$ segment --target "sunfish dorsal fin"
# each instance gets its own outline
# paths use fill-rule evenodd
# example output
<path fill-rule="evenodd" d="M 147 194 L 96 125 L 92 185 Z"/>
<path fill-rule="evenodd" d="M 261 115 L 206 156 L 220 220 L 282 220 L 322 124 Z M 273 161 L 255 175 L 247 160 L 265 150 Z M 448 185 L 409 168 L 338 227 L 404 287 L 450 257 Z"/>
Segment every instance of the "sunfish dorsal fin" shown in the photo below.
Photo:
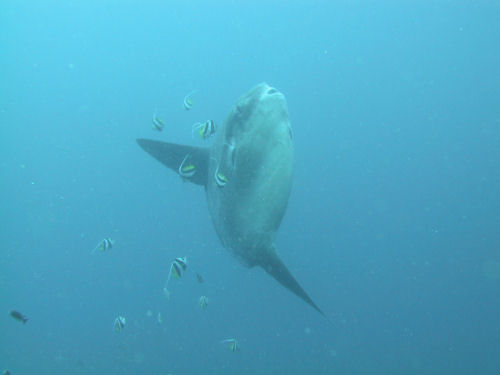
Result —
<path fill-rule="evenodd" d="M 173 170 L 178 174 L 189 181 L 199 185 L 205 186 L 207 182 L 208 171 L 209 149 L 207 148 L 196 147 L 146 139 L 138 139 L 136 140 L 140 147 L 156 159 L 169 168 Z M 186 167 L 191 167 L 190 169 L 186 169 L 186 173 L 182 173 L 182 167 L 186 162 Z"/>

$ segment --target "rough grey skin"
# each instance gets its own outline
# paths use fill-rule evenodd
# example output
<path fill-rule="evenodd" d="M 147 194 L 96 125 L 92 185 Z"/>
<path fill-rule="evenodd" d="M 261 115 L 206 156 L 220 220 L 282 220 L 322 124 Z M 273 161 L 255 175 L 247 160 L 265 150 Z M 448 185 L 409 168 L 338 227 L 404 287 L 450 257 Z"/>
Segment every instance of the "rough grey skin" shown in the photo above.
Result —
<path fill-rule="evenodd" d="M 222 127 L 217 131 L 214 143 L 211 148 L 201 148 L 142 139 L 136 140 L 141 147 L 162 163 L 177 172 L 188 154 L 189 161 L 196 167 L 195 175 L 185 179 L 205 187 L 209 209 L 217 234 L 226 249 L 248 266 L 260 266 L 279 282 L 324 315 L 291 274 L 278 255 L 274 244 L 275 236 L 285 212 L 291 189 L 293 176 L 293 142 L 286 101 L 282 93 L 262 82 L 238 100 Z M 217 172 L 226 177 L 227 183 L 223 186 L 217 185 L 216 176 Z"/>

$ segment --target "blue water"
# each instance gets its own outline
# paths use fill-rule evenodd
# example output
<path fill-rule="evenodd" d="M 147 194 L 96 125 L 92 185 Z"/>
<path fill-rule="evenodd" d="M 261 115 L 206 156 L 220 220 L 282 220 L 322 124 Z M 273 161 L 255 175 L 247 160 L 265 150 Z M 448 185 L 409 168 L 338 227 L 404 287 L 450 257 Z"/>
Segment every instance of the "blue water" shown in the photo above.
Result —
<path fill-rule="evenodd" d="M 498 374 L 500 370 L 500 51 L 500 5 L 494 1 L 419 1 L 391 2 L 357 1 L 256 1 L 147 1 L 51 2 L 6 0 L 0 4 L 0 352 L 0 370 L 7 369 L 13 374 L 274 374 Z M 221 124 L 239 96 L 263 80 L 286 94 L 294 134 L 296 163 L 293 192 L 276 243 L 285 262 L 332 323 L 280 286 L 260 269 L 245 269 L 223 249 L 212 227 L 202 187 L 185 183 L 142 151 L 134 142 L 137 137 L 200 145 L 191 135 L 192 123 L 210 118 Z M 187 255 L 189 264 L 185 277 L 170 284 L 171 298 L 166 300 L 162 292 L 172 258 Z M 98 241 L 109 236 L 117 242 L 109 252 L 91 254 Z M 167 125 L 161 134 L 151 130 L 151 118 L 155 109 Z M 116 316 L 125 315 L 128 324 L 120 334 L 112 330 Z M 219 341 L 236 337 L 242 350 L 234 353 Z M 28 315 L 26 326 L 7 315 L 12 308 Z M 192 111 L 183 110 L 184 95 L 194 89 Z M 200 295 L 209 296 L 209 306 L 204 311 L 197 306 Z M 204 284 L 196 282 L 195 271 L 204 276 Z"/>

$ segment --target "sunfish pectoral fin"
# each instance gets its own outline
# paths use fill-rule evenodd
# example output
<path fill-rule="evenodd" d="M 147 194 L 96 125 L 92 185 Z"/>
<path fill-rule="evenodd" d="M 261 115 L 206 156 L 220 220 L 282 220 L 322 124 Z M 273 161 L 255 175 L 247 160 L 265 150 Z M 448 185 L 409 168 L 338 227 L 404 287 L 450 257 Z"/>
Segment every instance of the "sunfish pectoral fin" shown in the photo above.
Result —
<path fill-rule="evenodd" d="M 207 182 L 208 170 L 209 148 L 195 147 L 146 139 L 138 139 L 136 140 L 140 147 L 156 159 L 169 168 L 173 170 L 187 180 L 196 184 L 205 186 Z"/>
<path fill-rule="evenodd" d="M 264 256 L 261 257 L 259 264 L 264 270 L 281 284 L 300 298 L 310 305 L 323 316 L 328 319 L 324 313 L 313 301 L 297 281 L 290 271 L 288 269 L 274 249 L 271 251 L 266 252 Z"/>

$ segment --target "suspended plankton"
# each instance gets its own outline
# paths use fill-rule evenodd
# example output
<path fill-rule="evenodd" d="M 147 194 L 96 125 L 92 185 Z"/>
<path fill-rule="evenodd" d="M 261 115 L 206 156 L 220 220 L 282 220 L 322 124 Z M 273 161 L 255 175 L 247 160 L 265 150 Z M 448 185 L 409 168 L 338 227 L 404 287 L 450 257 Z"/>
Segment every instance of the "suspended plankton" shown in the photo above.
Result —
<path fill-rule="evenodd" d="M 115 241 L 110 238 L 106 238 L 102 240 L 101 240 L 91 253 L 94 253 L 95 251 L 104 252 L 111 249 L 113 246 L 115 242 Z"/>
<path fill-rule="evenodd" d="M 153 115 L 152 122 L 152 128 L 153 130 L 162 131 L 165 125 L 163 121 L 159 116 L 158 118 L 156 111 L 155 111 Z"/>
<path fill-rule="evenodd" d="M 193 106 L 194 104 L 192 99 L 192 95 L 194 95 L 197 91 L 198 90 L 193 90 L 184 97 L 183 105 L 185 110 L 190 110 Z"/>
<path fill-rule="evenodd" d="M 228 349 L 232 352 L 238 352 L 240 349 L 239 345 L 237 340 L 233 338 L 230 338 L 220 341 L 220 343 L 225 344 L 229 344 L 228 347 Z"/>
<path fill-rule="evenodd" d="M 113 328 L 115 332 L 121 332 L 124 328 L 126 324 L 126 318 L 122 316 L 118 316 L 115 320 L 114 323 Z"/>
<path fill-rule="evenodd" d="M 170 267 L 169 272 L 165 286 L 163 290 L 166 298 L 169 299 L 170 295 L 170 293 L 168 289 L 169 282 L 172 277 L 177 279 L 181 278 L 183 274 L 187 267 L 187 258 L 185 257 L 177 257 L 179 258 L 175 258 Z"/>
<path fill-rule="evenodd" d="M 209 300 L 208 297 L 204 296 L 201 296 L 199 299 L 199 305 L 201 309 L 205 309 L 208 305 Z"/>
<path fill-rule="evenodd" d="M 206 140 L 216 133 L 216 125 L 214 121 L 212 120 L 208 120 L 204 122 L 198 122 L 192 125 L 192 132 L 193 138 L 196 132 L 200 139 Z"/>

